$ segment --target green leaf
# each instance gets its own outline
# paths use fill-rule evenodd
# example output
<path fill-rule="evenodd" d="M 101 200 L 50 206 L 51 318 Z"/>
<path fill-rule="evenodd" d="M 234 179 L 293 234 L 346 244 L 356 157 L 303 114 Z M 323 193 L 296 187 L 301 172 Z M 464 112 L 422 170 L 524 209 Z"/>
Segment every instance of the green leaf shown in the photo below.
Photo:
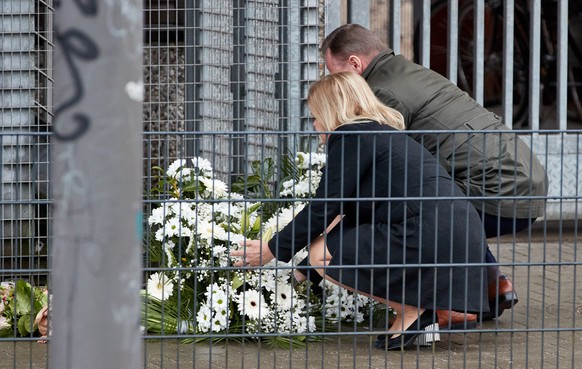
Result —
<path fill-rule="evenodd" d="M 264 232 L 262 236 L 262 240 L 263 242 L 267 242 L 270 241 L 273 236 L 273 230 L 270 228 Z"/>
<path fill-rule="evenodd" d="M 233 290 L 236 290 L 244 284 L 244 281 L 240 279 L 238 275 L 235 275 L 232 281 L 232 284 Z"/>
<path fill-rule="evenodd" d="M 247 209 L 247 210 L 249 214 L 254 212 L 258 210 L 261 206 L 263 204 L 259 203 L 255 203 L 257 204 L 254 204 Z"/>
<path fill-rule="evenodd" d="M 0 330 L 0 337 L 9 337 L 13 336 L 13 331 L 12 327 L 7 327 L 7 328 Z"/>
<path fill-rule="evenodd" d="M 250 217 L 248 212 L 247 214 L 247 211 L 243 211 L 241 217 L 241 230 L 243 234 L 246 234 L 247 232 L 248 225 L 250 221 Z"/>
<path fill-rule="evenodd" d="M 23 315 L 32 313 L 32 302 L 31 304 L 32 296 L 32 289 L 29 283 L 23 280 L 16 281 L 15 296 L 16 310 L 16 315 Z"/>
<path fill-rule="evenodd" d="M 31 316 L 28 314 L 21 316 L 18 321 L 18 330 L 21 336 L 26 336 L 30 334 L 28 333 L 31 333 L 32 326 L 31 322 L 32 322 Z"/>
<path fill-rule="evenodd" d="M 252 232 L 254 233 L 258 233 L 260 231 L 261 227 L 261 218 L 259 215 L 255 220 L 255 221 L 251 229 Z"/>

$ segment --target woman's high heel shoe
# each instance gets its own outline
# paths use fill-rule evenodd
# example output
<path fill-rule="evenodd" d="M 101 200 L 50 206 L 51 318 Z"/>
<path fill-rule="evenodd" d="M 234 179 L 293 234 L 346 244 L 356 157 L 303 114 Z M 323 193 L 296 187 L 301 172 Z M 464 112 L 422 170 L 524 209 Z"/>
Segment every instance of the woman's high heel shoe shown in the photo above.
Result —
<path fill-rule="evenodd" d="M 401 334 L 394 338 L 384 339 L 379 339 L 373 343 L 376 348 L 383 350 L 399 350 L 408 348 L 414 344 L 419 335 L 426 333 L 425 328 L 434 324 L 434 331 L 438 332 L 438 318 L 433 310 L 426 310 Z"/>

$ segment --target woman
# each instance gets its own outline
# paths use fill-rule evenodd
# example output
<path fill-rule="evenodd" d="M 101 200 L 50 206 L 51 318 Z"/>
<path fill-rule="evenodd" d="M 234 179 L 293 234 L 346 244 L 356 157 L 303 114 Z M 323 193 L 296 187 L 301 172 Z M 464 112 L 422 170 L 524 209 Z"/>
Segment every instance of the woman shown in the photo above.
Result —
<path fill-rule="evenodd" d="M 292 221 L 267 244 L 254 240 L 246 242 L 246 247 L 230 255 L 244 257 L 236 265 L 262 265 L 274 258 L 287 262 L 304 245 L 309 245 L 309 262 L 323 278 L 355 292 L 374 298 L 396 310 L 398 318 L 388 330 L 388 340 L 378 340 L 375 345 L 389 350 L 410 347 L 424 328 L 436 322 L 436 309 L 473 313 L 488 311 L 485 269 L 478 265 L 484 262 L 486 242 L 479 216 L 435 158 L 421 145 L 398 130 L 403 129 L 403 119 L 400 113 L 382 104 L 374 95 L 363 78 L 354 73 L 343 72 L 323 77 L 309 89 L 308 105 L 314 118 L 314 125 L 327 149 L 328 160 L 314 198 Z"/>

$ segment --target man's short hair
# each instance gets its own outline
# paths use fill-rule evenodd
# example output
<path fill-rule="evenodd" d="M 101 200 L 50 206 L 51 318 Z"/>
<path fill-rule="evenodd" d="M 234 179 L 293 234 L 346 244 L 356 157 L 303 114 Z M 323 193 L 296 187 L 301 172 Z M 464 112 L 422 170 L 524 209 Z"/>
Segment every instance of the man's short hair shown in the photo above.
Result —
<path fill-rule="evenodd" d="M 329 49 L 332 55 L 341 59 L 346 59 L 351 55 L 367 55 L 376 54 L 386 49 L 386 44 L 379 39 L 372 31 L 358 24 L 345 24 L 335 29 L 326 37 L 321 46 L 321 53 L 325 56 L 326 50 Z"/>

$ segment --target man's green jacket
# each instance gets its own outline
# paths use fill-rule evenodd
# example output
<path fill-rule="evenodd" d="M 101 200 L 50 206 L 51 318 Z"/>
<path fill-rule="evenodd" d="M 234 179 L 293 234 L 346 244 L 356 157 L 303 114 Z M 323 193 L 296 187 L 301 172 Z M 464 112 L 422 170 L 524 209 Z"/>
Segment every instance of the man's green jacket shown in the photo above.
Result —
<path fill-rule="evenodd" d="M 423 144 L 438 159 L 468 196 L 477 209 L 491 215 L 512 218 L 536 218 L 544 214 L 548 183 L 546 172 L 536 156 L 526 143 L 503 123 L 499 116 L 487 110 L 449 80 L 435 72 L 412 62 L 400 55 L 396 55 L 390 48 L 375 57 L 362 74 L 378 98 L 387 105 L 399 111 L 404 117 L 406 129 L 412 131 L 434 131 L 423 133 L 410 132 L 411 137 Z"/>

